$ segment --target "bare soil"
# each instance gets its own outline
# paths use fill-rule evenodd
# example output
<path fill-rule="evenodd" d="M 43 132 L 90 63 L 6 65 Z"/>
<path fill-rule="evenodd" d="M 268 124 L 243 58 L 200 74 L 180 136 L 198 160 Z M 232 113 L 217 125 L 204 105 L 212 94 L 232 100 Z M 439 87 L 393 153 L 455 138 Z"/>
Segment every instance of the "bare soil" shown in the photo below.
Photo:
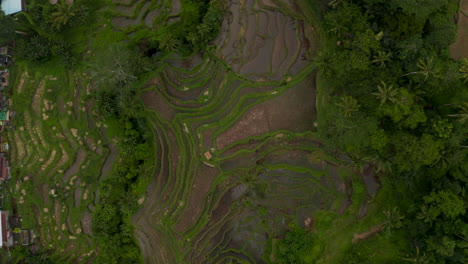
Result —
<path fill-rule="evenodd" d="M 362 233 L 355 233 L 353 237 L 352 242 L 354 244 L 362 240 L 365 240 L 375 235 L 383 230 L 383 224 L 378 224 L 380 225 L 373 226 L 369 231 Z"/>
<path fill-rule="evenodd" d="M 169 105 L 163 99 L 156 91 L 149 91 L 142 94 L 142 98 L 145 105 L 147 107 L 153 110 L 157 113 L 163 118 L 168 121 L 171 121 L 175 117 L 176 111 Z"/>
<path fill-rule="evenodd" d="M 468 0 L 460 0 L 460 10 L 457 17 L 457 26 L 458 30 L 456 42 L 450 47 L 451 57 L 457 60 L 464 58 L 468 58 Z"/>
<path fill-rule="evenodd" d="M 42 80 L 39 84 L 38 88 L 37 88 L 36 92 L 33 97 L 32 108 L 37 115 L 40 115 L 40 106 L 42 94 L 44 91 L 45 84 L 45 80 Z"/>
<path fill-rule="evenodd" d="M 313 124 L 316 115 L 315 102 L 315 76 L 313 73 L 299 85 L 289 89 L 281 95 L 265 102 L 255 106 L 247 111 L 238 121 L 225 132 L 216 139 L 218 150 L 239 140 L 249 137 L 258 136 L 271 131 L 284 130 L 299 132 L 313 129 Z"/>
<path fill-rule="evenodd" d="M 188 208 L 176 227 L 178 232 L 182 232 L 191 226 L 198 218 L 203 207 L 206 196 L 211 187 L 212 183 L 216 176 L 219 172 L 218 169 L 209 167 L 205 165 L 200 165 L 197 172 L 196 177 L 192 186 L 190 197 L 188 203 Z"/>
<path fill-rule="evenodd" d="M 73 164 L 65 173 L 63 178 L 62 179 L 64 183 L 67 183 L 69 179 L 71 176 L 76 174 L 79 170 L 81 165 L 85 159 L 86 155 L 85 151 L 84 150 L 80 148 L 77 153 L 76 159 L 75 160 Z"/>
<path fill-rule="evenodd" d="M 107 133 L 104 127 L 101 127 L 101 132 L 108 143 L 104 146 L 108 148 L 110 150 L 110 154 L 107 157 L 102 168 L 101 169 L 99 180 L 102 180 L 103 178 L 111 173 L 112 165 L 113 167 L 114 162 L 118 155 L 118 149 L 116 145 L 108 138 Z"/>

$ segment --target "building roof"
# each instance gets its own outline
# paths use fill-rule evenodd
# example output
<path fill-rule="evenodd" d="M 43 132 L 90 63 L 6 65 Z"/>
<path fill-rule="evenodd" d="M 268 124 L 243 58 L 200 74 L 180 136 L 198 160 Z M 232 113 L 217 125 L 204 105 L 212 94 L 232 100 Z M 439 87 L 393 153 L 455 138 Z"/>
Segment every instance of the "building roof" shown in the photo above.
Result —
<path fill-rule="evenodd" d="M 0 247 L 3 247 L 4 242 L 7 242 L 7 215 L 5 211 L 1 211 L 0 214 Z"/>
<path fill-rule="evenodd" d="M 14 14 L 23 11 L 24 7 L 23 2 L 23 0 L 1 0 L 1 8 L 5 13 L 7 15 Z"/>
<path fill-rule="evenodd" d="M 6 157 L 0 157 L 0 178 L 1 180 L 5 180 L 9 178 L 9 169 Z"/>
<path fill-rule="evenodd" d="M 9 60 L 7 56 L 0 54 L 0 66 L 6 65 Z"/>
<path fill-rule="evenodd" d="M 0 110 L 0 120 L 9 120 L 9 111 L 5 109 L 4 110 Z"/>

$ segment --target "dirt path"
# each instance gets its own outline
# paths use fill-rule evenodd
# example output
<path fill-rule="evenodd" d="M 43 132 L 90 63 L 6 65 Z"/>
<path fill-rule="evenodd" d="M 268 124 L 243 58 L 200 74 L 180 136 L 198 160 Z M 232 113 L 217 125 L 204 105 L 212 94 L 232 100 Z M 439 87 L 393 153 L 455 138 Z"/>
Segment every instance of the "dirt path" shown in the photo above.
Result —
<path fill-rule="evenodd" d="M 29 76 L 27 71 L 25 72 L 21 75 L 19 83 L 16 88 L 16 91 L 19 93 L 21 93 L 23 89 L 25 80 L 27 80 L 25 79 L 29 77 Z"/>
<path fill-rule="evenodd" d="M 468 0 L 460 0 L 460 10 L 457 16 L 457 37 L 456 41 L 450 48 L 451 55 L 454 59 L 458 60 L 462 58 L 468 58 Z"/>
<path fill-rule="evenodd" d="M 61 179 L 65 182 L 63 183 L 67 183 L 70 177 L 75 174 L 79 171 L 81 165 L 85 159 L 86 158 L 86 154 L 84 150 L 81 148 L 80 148 L 77 153 L 77 155 L 75 160 L 73 164 L 65 173 L 63 178 Z"/>
<path fill-rule="evenodd" d="M 36 92 L 33 97 L 32 108 L 36 114 L 36 115 L 40 115 L 40 106 L 42 94 L 44 91 L 45 84 L 45 80 L 42 80 L 39 84 L 37 89 Z"/>
<path fill-rule="evenodd" d="M 369 231 L 362 233 L 355 233 L 353 237 L 352 242 L 354 244 L 362 240 L 368 239 L 369 238 L 373 236 L 382 231 L 383 231 L 383 224 L 378 224 L 380 225 L 373 226 Z"/>
<path fill-rule="evenodd" d="M 105 128 L 101 127 L 101 132 L 105 139 L 108 143 L 104 146 L 106 147 L 110 150 L 110 154 L 107 157 L 102 168 L 101 167 L 101 172 L 99 178 L 100 181 L 111 172 L 112 167 L 116 158 L 117 158 L 118 154 L 118 149 L 116 145 L 108 138 L 107 132 Z"/>

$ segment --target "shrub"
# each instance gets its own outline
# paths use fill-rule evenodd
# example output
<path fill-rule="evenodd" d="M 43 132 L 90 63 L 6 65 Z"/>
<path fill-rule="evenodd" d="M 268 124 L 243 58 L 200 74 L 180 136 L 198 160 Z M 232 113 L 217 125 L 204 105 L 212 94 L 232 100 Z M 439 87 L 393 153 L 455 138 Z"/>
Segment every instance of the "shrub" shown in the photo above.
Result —
<path fill-rule="evenodd" d="M 286 264 L 297 264 L 314 263 L 316 259 L 319 255 L 321 251 L 321 246 L 315 234 L 309 232 L 303 229 L 296 226 L 293 226 L 292 230 L 285 234 L 285 238 L 279 241 L 276 246 L 274 253 L 277 259 L 277 263 Z"/>

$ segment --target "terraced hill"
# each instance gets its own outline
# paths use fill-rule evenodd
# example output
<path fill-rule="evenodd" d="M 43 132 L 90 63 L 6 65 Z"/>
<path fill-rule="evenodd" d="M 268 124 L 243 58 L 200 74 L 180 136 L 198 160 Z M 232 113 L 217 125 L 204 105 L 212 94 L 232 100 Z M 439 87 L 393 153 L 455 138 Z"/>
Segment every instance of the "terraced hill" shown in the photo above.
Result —
<path fill-rule="evenodd" d="M 282 237 L 292 221 L 303 225 L 307 218 L 313 218 L 315 210 L 330 209 L 342 212 L 346 209 L 345 199 L 346 187 L 336 172 L 340 170 L 340 162 L 325 155 L 314 135 L 315 105 L 315 72 L 307 58 L 315 52 L 314 28 L 302 19 L 299 8 L 291 1 L 242 0 L 229 2 L 221 34 L 215 42 L 217 49 L 189 58 L 180 58 L 175 55 L 165 61 L 165 67 L 145 87 L 142 98 L 150 114 L 157 144 L 157 171 L 147 191 L 147 195 L 133 221 L 137 229 L 135 233 L 147 263 L 261 263 L 268 238 Z M 142 21 L 141 12 L 136 20 Z"/>
<path fill-rule="evenodd" d="M 24 110 L 17 113 L 14 122 L 16 129 L 7 133 L 11 143 L 11 165 L 16 169 L 12 172 L 14 181 L 11 185 L 11 194 L 15 202 L 18 212 L 23 218 L 22 227 L 34 230 L 37 236 L 37 243 L 44 248 L 53 250 L 53 259 L 66 263 L 93 263 L 97 248 L 92 239 L 90 225 L 92 208 L 98 200 L 96 181 L 110 173 L 114 160 L 118 154 L 116 146 L 108 139 L 105 127 L 95 120 L 91 101 L 87 101 L 86 97 L 90 88 L 86 74 L 67 75 L 59 69 L 50 69 L 50 75 L 42 75 L 37 71 L 30 75 L 27 68 L 19 67 L 23 73 L 17 76 L 15 82 L 17 86 L 14 92 L 12 108 Z"/>
<path fill-rule="evenodd" d="M 343 213 L 350 204 L 348 186 L 341 176 L 344 163 L 325 154 L 313 131 L 316 114 L 316 75 L 310 60 L 317 50 L 314 27 L 307 21 L 294 0 L 241 0 L 228 2 L 221 35 L 212 43 L 215 48 L 189 58 L 173 55 L 163 60 L 163 66 L 142 89 L 142 98 L 153 128 L 157 151 L 157 169 L 144 197 L 137 202 L 142 206 L 132 220 L 135 227 L 135 235 L 143 253 L 145 263 L 262 263 L 266 245 L 271 238 L 282 238 L 290 223 L 298 223 L 304 227 L 313 228 L 314 211 L 325 209 Z M 89 97 L 90 85 L 88 76 L 83 73 L 71 73 L 59 68 L 39 71 L 19 65 L 17 72 L 23 72 L 13 81 L 17 86 L 13 98 L 13 109 L 22 109 L 15 120 L 16 129 L 7 135 L 12 143 L 11 163 L 15 166 L 12 193 L 25 228 L 36 229 L 40 245 L 53 251 L 53 259 L 66 263 L 92 263 L 97 253 L 90 227 L 91 214 L 99 199 L 97 183 L 110 173 L 119 152 L 105 126 L 97 120 Z M 180 1 L 114 0 L 112 30 L 132 36 L 140 30 L 155 27 L 160 23 L 170 23 L 178 19 L 181 8 Z"/>
<path fill-rule="evenodd" d="M 179 18 L 181 10 L 181 4 L 179 0 L 172 1 L 162 0 L 155 1 L 141 0 L 114 0 L 115 5 L 114 11 L 116 12 L 112 22 L 115 28 L 131 33 L 143 28 L 151 28 L 160 23 L 166 23 L 177 20 Z"/>

